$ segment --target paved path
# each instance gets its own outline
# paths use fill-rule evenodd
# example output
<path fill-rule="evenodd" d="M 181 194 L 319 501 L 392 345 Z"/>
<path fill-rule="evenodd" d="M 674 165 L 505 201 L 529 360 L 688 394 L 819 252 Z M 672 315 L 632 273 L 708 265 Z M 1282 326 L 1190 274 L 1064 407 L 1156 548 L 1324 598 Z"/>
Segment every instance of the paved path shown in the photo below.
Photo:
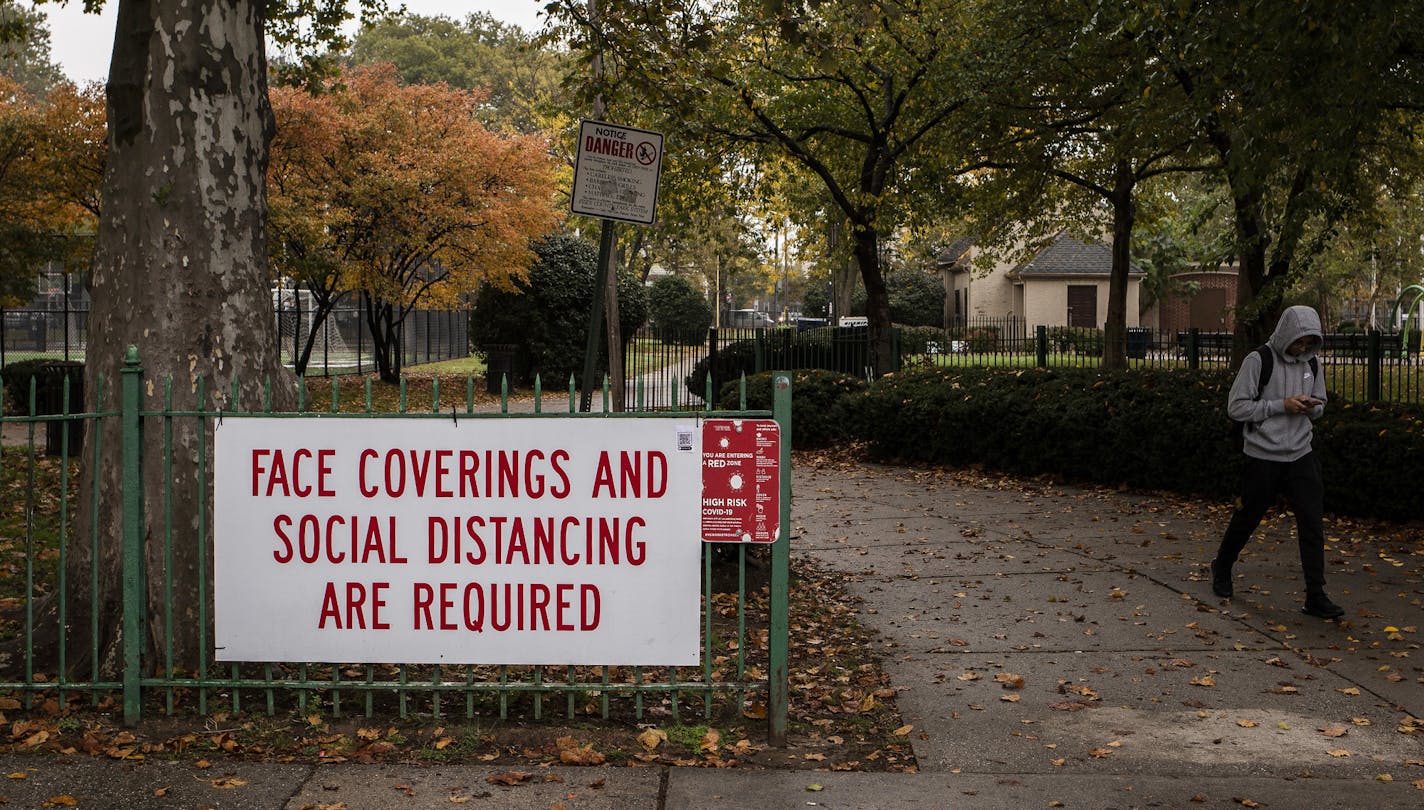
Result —
<path fill-rule="evenodd" d="M 1310 808 L 1424 808 L 1424 729 L 1413 730 L 1411 717 L 1424 717 L 1424 653 L 1418 648 L 1424 623 L 1424 573 L 1408 550 L 1364 542 L 1362 527 L 1332 525 L 1331 591 L 1349 614 L 1338 624 L 1299 615 L 1298 568 L 1289 520 L 1272 522 L 1239 566 L 1238 598 L 1228 603 L 1210 597 L 1205 569 L 1226 512 L 1147 495 L 1034 485 L 1025 489 L 994 477 L 854 465 L 795 470 L 794 551 L 843 576 L 862 603 L 862 619 L 875 629 L 920 768 L 911 774 L 680 769 L 548 768 L 518 788 L 490 785 L 486 777 L 509 769 L 478 766 L 232 764 L 200 772 L 188 763 L 123 764 L 84 758 L 0 757 L 5 773 L 28 775 L 0 786 L 8 807 L 38 807 L 55 795 L 73 795 L 84 808 L 250 808 L 264 810 L 432 810 L 436 808 L 773 808 Z M 222 790 L 211 783 L 229 774 L 246 784 Z"/>

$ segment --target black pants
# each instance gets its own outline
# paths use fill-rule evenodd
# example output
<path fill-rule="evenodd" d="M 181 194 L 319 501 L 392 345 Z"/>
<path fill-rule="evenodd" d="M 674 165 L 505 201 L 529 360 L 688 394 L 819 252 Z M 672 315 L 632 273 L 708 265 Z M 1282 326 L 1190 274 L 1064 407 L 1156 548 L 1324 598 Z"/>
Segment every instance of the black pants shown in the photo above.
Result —
<path fill-rule="evenodd" d="M 1323 593 L 1325 582 L 1323 515 L 1323 486 L 1320 464 L 1313 452 L 1293 462 L 1275 462 L 1246 457 L 1241 474 L 1241 502 L 1231 518 L 1217 554 L 1216 565 L 1230 569 L 1269 508 L 1274 505 L 1281 494 L 1286 496 L 1295 515 L 1300 558 L 1308 594 Z"/>

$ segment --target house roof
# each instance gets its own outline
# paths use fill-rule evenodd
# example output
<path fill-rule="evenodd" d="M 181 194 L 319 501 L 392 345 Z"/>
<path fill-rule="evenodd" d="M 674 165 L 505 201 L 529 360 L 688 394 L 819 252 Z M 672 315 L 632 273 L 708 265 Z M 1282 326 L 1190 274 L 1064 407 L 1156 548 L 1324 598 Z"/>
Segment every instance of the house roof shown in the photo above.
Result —
<path fill-rule="evenodd" d="M 972 236 L 965 236 L 952 241 L 936 255 L 936 267 L 945 268 L 953 266 L 963 258 L 975 241 Z"/>
<path fill-rule="evenodd" d="M 1110 276 L 1112 262 L 1112 251 L 1110 245 L 1102 243 L 1086 243 L 1065 234 L 1059 234 L 1050 244 L 1031 259 L 1010 271 L 1010 275 L 1018 277 L 1075 275 L 1082 276 Z M 1133 276 L 1143 276 L 1146 272 L 1136 265 L 1131 263 L 1128 273 Z"/>

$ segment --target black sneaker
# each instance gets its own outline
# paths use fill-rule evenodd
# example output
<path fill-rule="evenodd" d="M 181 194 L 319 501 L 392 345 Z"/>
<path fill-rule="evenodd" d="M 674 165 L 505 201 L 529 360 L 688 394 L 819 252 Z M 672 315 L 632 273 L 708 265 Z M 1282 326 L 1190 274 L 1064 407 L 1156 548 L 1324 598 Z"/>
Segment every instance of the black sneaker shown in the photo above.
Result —
<path fill-rule="evenodd" d="M 1211 583 L 1212 592 L 1217 596 L 1223 598 L 1233 598 L 1234 591 L 1230 566 L 1220 566 L 1214 559 L 1211 564 L 1212 584 Z"/>
<path fill-rule="evenodd" d="M 1305 603 L 1300 610 L 1305 614 L 1328 620 L 1340 618 L 1345 613 L 1344 609 L 1334 603 L 1325 594 L 1313 594 L 1307 596 Z"/>

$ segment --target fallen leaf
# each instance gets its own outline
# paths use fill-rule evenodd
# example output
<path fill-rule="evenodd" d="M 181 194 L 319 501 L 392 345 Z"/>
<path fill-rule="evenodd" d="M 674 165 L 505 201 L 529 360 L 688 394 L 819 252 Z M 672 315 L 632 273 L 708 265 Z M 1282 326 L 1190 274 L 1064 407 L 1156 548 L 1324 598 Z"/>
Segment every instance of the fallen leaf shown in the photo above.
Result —
<path fill-rule="evenodd" d="M 1209 675 L 1204 676 L 1198 676 L 1191 678 L 1190 683 L 1192 685 L 1207 687 L 1214 687 L 1216 683 L 1213 676 Z"/>
<path fill-rule="evenodd" d="M 1318 729 L 1323 735 L 1332 738 L 1336 738 L 1344 736 L 1348 733 L 1348 728 L 1339 724 L 1334 724 Z"/>
<path fill-rule="evenodd" d="M 811 783 L 806 786 L 806 791 L 817 792 L 821 791 L 824 789 L 822 785 L 818 783 Z"/>
<path fill-rule="evenodd" d="M 648 728 L 638 735 L 637 740 L 647 751 L 653 751 L 663 742 L 667 740 L 667 734 L 661 730 L 656 728 Z"/>
<path fill-rule="evenodd" d="M 709 728 L 707 732 L 702 739 L 699 746 L 699 750 L 704 751 L 717 751 L 720 741 L 720 732 L 713 728 Z"/>
<path fill-rule="evenodd" d="M 526 782 L 532 778 L 534 774 L 526 772 L 511 771 L 486 777 L 486 781 L 491 784 L 510 786 L 515 786 Z"/>
<path fill-rule="evenodd" d="M 1337 758 L 1343 758 L 1350 757 L 1351 753 L 1345 749 L 1331 749 L 1326 752 L 1331 756 Z"/>
<path fill-rule="evenodd" d="M 211 780 L 202 780 L 208 782 L 212 787 L 220 789 L 232 789 L 247 785 L 248 781 L 232 776 L 224 776 Z"/>
<path fill-rule="evenodd" d="M 1025 684 L 1025 680 L 1023 676 L 1012 673 L 1000 673 L 995 675 L 995 682 L 1000 683 L 1004 689 L 1022 689 Z"/>
<path fill-rule="evenodd" d="M 78 805 L 78 801 L 73 796 L 67 795 L 59 795 L 51 797 L 42 803 L 44 807 L 74 807 Z"/>
<path fill-rule="evenodd" d="M 912 725 L 904 725 L 891 732 L 892 736 L 906 736 L 913 730 L 914 726 Z"/>

